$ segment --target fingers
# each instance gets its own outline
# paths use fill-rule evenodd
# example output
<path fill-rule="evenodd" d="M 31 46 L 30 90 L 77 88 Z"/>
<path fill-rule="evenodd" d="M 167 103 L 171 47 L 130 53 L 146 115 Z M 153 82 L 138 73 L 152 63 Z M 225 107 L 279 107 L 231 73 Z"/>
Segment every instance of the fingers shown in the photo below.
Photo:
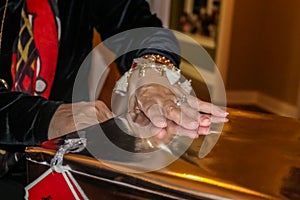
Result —
<path fill-rule="evenodd" d="M 149 107 L 148 110 L 142 111 L 145 115 L 156 127 L 163 128 L 167 126 L 166 120 L 170 120 L 186 129 L 191 130 L 197 130 L 199 126 L 205 127 L 206 126 L 210 126 L 211 123 L 223 123 L 229 121 L 225 118 L 206 114 L 201 114 L 195 109 L 191 107 L 188 103 L 184 103 L 180 106 L 177 106 L 173 101 L 169 100 L 165 101 L 163 105 L 155 104 Z M 212 104 L 203 104 L 204 110 L 208 112 L 208 107 L 212 107 Z"/>
<path fill-rule="evenodd" d="M 229 114 L 219 107 L 207 102 L 203 102 L 196 97 L 186 94 L 187 99 L 179 107 L 175 102 L 179 99 L 178 95 L 183 94 L 179 91 L 175 91 L 177 95 L 176 95 L 169 89 L 160 85 L 153 85 L 145 87 L 141 87 L 133 98 L 131 98 L 135 103 L 131 102 L 132 107 L 139 107 L 138 112 L 134 108 L 135 117 L 141 120 L 134 120 L 142 122 L 144 117 L 154 126 L 149 129 L 152 134 L 156 134 L 157 138 L 162 138 L 170 132 L 178 133 L 180 135 L 185 135 L 194 138 L 199 136 L 199 134 L 206 134 L 210 133 L 209 126 L 213 123 L 223 123 L 229 120 L 225 117 Z M 139 112 L 143 113 L 143 115 L 137 114 Z M 145 125 L 145 123 L 140 123 L 141 125 Z M 199 113 L 201 112 L 206 114 Z"/>
<path fill-rule="evenodd" d="M 157 127 L 163 128 L 167 126 L 166 118 L 165 117 L 163 113 L 163 109 L 157 104 L 155 104 L 151 106 L 145 114 L 149 117 L 150 121 Z"/>
<path fill-rule="evenodd" d="M 209 118 L 211 119 L 211 123 L 224 123 L 228 122 L 228 118 L 224 117 L 220 117 L 212 116 Z"/>
<path fill-rule="evenodd" d="M 71 132 L 91 126 L 105 121 L 113 117 L 112 113 L 103 102 L 99 101 L 94 102 L 81 102 L 70 104 L 62 104 L 56 111 L 52 118 L 49 126 L 48 135 L 49 139 L 62 136 Z"/>
<path fill-rule="evenodd" d="M 209 126 L 211 123 L 211 116 L 209 115 L 204 114 L 200 114 L 197 110 L 191 107 L 190 106 L 188 103 L 183 103 L 180 107 L 181 111 L 186 114 L 189 118 L 193 118 L 192 119 L 197 121 L 198 123 L 196 124 L 203 126 Z"/>
<path fill-rule="evenodd" d="M 197 131 L 198 134 L 201 135 L 206 135 L 210 134 L 210 127 L 208 126 L 199 126 L 198 130 Z"/>
<path fill-rule="evenodd" d="M 227 121 L 222 118 L 216 117 L 212 117 L 211 115 L 201 114 L 196 110 L 190 107 L 188 103 L 184 103 L 180 106 L 174 105 L 176 104 L 172 102 L 168 102 L 170 103 L 165 104 L 163 108 L 162 108 L 164 112 L 163 113 L 165 117 L 167 119 L 172 121 L 186 129 L 193 130 L 197 129 L 199 125 L 202 126 L 209 126 L 212 122 L 216 123 L 225 121 Z"/>
<path fill-rule="evenodd" d="M 198 125 L 199 125 L 199 121 L 197 117 L 198 116 L 192 116 L 192 117 L 188 115 L 184 112 L 182 112 L 182 109 L 173 102 L 171 100 L 164 105 L 163 106 L 164 116 L 168 119 L 183 127 L 187 129 L 193 130 L 197 129 Z"/>
<path fill-rule="evenodd" d="M 181 108 L 170 103 L 170 105 L 167 105 L 163 108 L 157 105 L 152 107 L 149 111 L 148 115 L 150 116 L 149 119 L 154 125 L 158 123 L 153 122 L 154 116 L 160 116 L 156 118 L 158 119 L 162 118 L 163 123 L 167 125 L 167 130 L 173 134 L 185 135 L 192 138 L 196 138 L 200 134 L 205 134 L 205 135 L 209 133 L 209 127 L 213 121 L 218 122 L 223 120 L 218 118 L 213 118 L 209 115 L 203 115 L 191 108 L 190 108 L 188 104 L 183 104 Z M 158 132 L 157 135 L 158 138 L 163 138 L 166 133 L 163 129 L 158 129 L 164 127 L 160 126 L 162 127 L 157 127 Z M 162 115 L 162 111 L 167 109 L 165 117 L 168 119 L 166 120 Z M 152 130 L 151 132 L 154 134 L 157 132 Z"/>
<path fill-rule="evenodd" d="M 98 100 L 96 101 L 95 102 L 95 107 L 94 107 L 96 110 L 96 115 L 99 122 L 100 123 L 101 123 L 108 120 L 109 119 L 113 118 L 114 116 L 114 115 L 105 104 L 104 102 Z"/>
<path fill-rule="evenodd" d="M 136 137 L 143 138 L 148 138 L 153 136 L 158 135 L 159 138 L 163 138 L 165 136 L 166 132 L 165 128 L 158 127 L 153 124 L 143 113 L 136 114 L 130 113 L 131 114 L 127 115 L 127 121 L 128 121 L 132 131 Z"/>
<path fill-rule="evenodd" d="M 193 96 L 189 96 L 188 101 L 188 102 L 190 105 L 192 107 L 196 109 L 201 112 L 208 113 L 206 114 L 211 114 L 215 116 L 221 117 L 225 117 L 229 114 L 227 112 L 223 110 L 219 107 L 210 103 L 199 100 L 198 98 Z"/>
<path fill-rule="evenodd" d="M 197 129 L 195 130 L 191 130 L 183 128 L 185 127 L 180 126 L 172 121 L 168 121 L 167 132 L 169 134 L 173 135 L 186 136 L 192 138 L 198 138 L 199 136 L 198 131 L 197 133 Z"/>

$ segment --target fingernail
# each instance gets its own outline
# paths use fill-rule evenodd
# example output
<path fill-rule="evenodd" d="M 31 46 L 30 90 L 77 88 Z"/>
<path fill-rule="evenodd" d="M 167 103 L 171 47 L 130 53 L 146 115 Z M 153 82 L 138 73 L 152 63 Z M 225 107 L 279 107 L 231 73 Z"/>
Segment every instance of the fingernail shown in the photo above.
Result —
<path fill-rule="evenodd" d="M 167 122 L 165 121 L 162 121 L 158 122 L 159 127 L 162 128 L 166 127 L 167 126 Z"/>
<path fill-rule="evenodd" d="M 203 119 L 202 123 L 210 123 L 212 121 L 210 119 L 206 118 L 207 119 Z"/>
<path fill-rule="evenodd" d="M 222 116 L 226 117 L 230 114 L 229 113 L 222 110 L 222 114 L 221 112 Z"/>
<path fill-rule="evenodd" d="M 157 117 L 153 119 L 153 121 L 154 125 L 158 127 L 163 128 L 167 126 L 167 122 L 164 118 L 160 117 Z"/>

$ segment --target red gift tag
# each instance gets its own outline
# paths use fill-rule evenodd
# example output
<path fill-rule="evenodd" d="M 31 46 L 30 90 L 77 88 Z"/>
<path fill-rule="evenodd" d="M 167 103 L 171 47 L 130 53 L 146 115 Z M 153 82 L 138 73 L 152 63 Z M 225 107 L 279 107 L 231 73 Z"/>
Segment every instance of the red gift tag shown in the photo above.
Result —
<path fill-rule="evenodd" d="M 66 171 L 66 174 L 68 178 L 74 189 L 74 190 L 79 198 L 80 199 L 88 199 L 87 197 L 80 186 L 79 185 L 73 176 L 69 171 Z"/>
<path fill-rule="evenodd" d="M 58 172 L 51 170 L 53 169 L 49 169 L 40 176 L 40 177 L 26 187 L 25 190 L 26 192 L 25 199 L 34 200 L 72 200 L 74 199 L 79 200 L 88 199 L 74 178 L 68 170 L 62 170 L 62 172 Z"/>

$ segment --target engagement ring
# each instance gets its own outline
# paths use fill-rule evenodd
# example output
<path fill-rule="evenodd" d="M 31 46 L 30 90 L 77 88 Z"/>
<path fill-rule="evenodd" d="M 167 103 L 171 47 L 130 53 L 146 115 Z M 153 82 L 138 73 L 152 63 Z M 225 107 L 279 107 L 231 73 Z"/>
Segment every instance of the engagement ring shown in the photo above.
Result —
<path fill-rule="evenodd" d="M 185 95 L 182 95 L 175 103 L 177 106 L 181 106 L 187 99 Z"/>

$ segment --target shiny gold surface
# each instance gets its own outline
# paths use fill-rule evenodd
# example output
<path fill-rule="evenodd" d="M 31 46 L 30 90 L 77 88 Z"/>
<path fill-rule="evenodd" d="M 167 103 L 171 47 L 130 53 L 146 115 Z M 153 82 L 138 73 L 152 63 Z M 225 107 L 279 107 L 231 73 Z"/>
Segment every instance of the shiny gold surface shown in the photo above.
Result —
<path fill-rule="evenodd" d="M 197 139 L 186 153 L 180 159 L 163 169 L 155 172 L 143 173 L 127 173 L 130 177 L 147 182 L 150 185 L 158 185 L 183 194 L 191 195 L 195 198 L 224 199 L 300 199 L 300 124 L 299 120 L 271 115 L 230 109 L 229 122 L 225 124 L 222 132 L 214 148 L 203 158 L 199 159 L 198 154 L 203 138 Z M 82 164 L 96 168 L 109 170 L 120 175 L 123 172 L 117 172 L 100 162 L 89 157 L 77 155 L 67 155 L 65 159 L 73 162 L 73 167 L 80 169 L 75 163 Z M 32 159 L 35 159 L 34 155 L 38 153 L 53 155 L 53 151 L 37 148 L 28 148 L 27 151 Z"/>

